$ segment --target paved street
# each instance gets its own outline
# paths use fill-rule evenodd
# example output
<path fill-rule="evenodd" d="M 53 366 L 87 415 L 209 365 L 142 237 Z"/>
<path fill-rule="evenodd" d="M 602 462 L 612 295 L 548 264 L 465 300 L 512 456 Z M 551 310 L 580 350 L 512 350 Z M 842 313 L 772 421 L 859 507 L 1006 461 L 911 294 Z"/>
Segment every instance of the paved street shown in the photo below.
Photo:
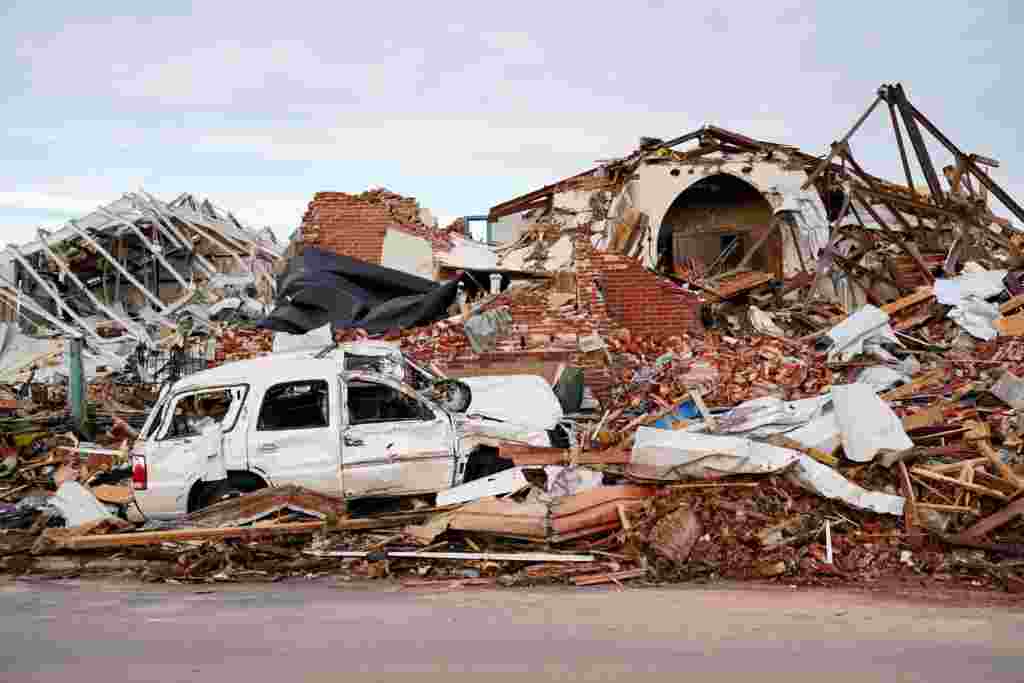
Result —
<path fill-rule="evenodd" d="M 7 683 L 30 681 L 244 681 L 305 681 L 378 680 L 398 674 L 420 673 L 452 675 L 505 674 L 518 680 L 612 680 L 639 674 L 670 680 L 823 682 L 916 681 L 1024 681 L 1024 610 L 926 606 L 844 594 L 777 589 L 569 590 L 412 593 L 391 586 L 339 587 L 324 582 L 249 586 L 132 586 L 70 582 L 35 583 L 6 581 L 0 584 L 0 668 Z"/>

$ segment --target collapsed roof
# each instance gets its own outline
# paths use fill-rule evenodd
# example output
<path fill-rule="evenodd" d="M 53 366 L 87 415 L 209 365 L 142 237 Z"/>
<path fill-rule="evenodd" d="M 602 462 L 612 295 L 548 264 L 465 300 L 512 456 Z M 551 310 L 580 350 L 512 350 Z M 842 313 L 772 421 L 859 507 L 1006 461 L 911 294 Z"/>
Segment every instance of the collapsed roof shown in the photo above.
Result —
<path fill-rule="evenodd" d="M 176 330 L 181 314 L 206 317 L 228 304 L 259 309 L 256 316 L 264 312 L 248 294 L 262 294 L 269 302 L 274 286 L 271 271 L 284 252 L 268 228 L 258 232 L 242 224 L 233 214 L 188 193 L 166 203 L 142 191 L 128 194 L 52 232 L 38 229 L 38 240 L 21 246 L 10 244 L 0 255 L 0 308 L 9 321 L 23 320 L 52 329 L 65 337 L 84 337 L 90 355 L 116 365 L 125 352 L 121 342 L 155 348 L 163 330 Z"/>

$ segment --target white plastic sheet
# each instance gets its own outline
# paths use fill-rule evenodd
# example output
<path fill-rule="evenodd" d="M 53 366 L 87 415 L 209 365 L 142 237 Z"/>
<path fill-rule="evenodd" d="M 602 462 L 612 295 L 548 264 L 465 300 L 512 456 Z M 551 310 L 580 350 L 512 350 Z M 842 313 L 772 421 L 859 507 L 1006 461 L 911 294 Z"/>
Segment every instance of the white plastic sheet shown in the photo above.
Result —
<path fill-rule="evenodd" d="M 966 300 L 971 298 L 983 300 L 998 295 L 1004 288 L 1003 280 L 1007 274 L 1007 270 L 994 270 L 996 271 L 967 272 L 956 278 L 935 280 L 933 288 L 937 301 L 942 304 L 952 306 L 960 306 Z"/>
<path fill-rule="evenodd" d="M 783 471 L 802 487 L 826 498 L 839 500 L 853 507 L 885 514 L 902 515 L 904 498 L 890 494 L 869 491 L 849 481 L 835 470 L 799 452 L 735 437 L 714 436 L 639 427 L 627 472 L 636 477 L 661 480 L 698 479 L 714 479 L 741 474 L 763 474 Z"/>
<path fill-rule="evenodd" d="M 114 516 L 95 497 L 95 496 L 79 483 L 74 481 L 67 481 L 60 486 L 49 502 L 60 511 L 65 520 L 68 527 L 73 527 Z"/>
<path fill-rule="evenodd" d="M 988 341 L 997 337 L 999 333 L 993 322 L 1002 317 L 998 306 L 974 297 L 969 297 L 962 300 L 959 305 L 951 309 L 948 315 L 956 324 L 977 339 Z"/>
<path fill-rule="evenodd" d="M 641 426 L 637 430 L 628 473 L 639 478 L 667 480 L 692 479 L 713 479 L 742 474 L 764 474 L 777 472 L 793 464 L 799 453 L 791 450 L 738 437 L 698 434 L 690 432 L 665 430 Z"/>
<path fill-rule="evenodd" d="M 914 445 L 903 428 L 900 420 L 888 405 L 878 396 L 870 385 L 864 384 L 835 385 L 832 390 L 833 403 L 846 457 L 857 462 L 870 462 L 881 449 L 901 450 L 910 449 Z"/>
<path fill-rule="evenodd" d="M 885 493 L 869 491 L 851 482 L 833 469 L 807 456 L 801 454 L 789 475 L 796 482 L 806 489 L 826 498 L 840 500 L 853 507 L 885 514 L 902 515 L 905 502 L 905 498 Z"/>
<path fill-rule="evenodd" d="M 820 414 L 832 397 L 826 395 L 793 401 L 784 401 L 775 397 L 764 397 L 744 402 L 725 415 L 717 417 L 718 432 L 726 434 L 742 434 L 748 436 L 773 434 L 787 431 L 808 423 Z"/>

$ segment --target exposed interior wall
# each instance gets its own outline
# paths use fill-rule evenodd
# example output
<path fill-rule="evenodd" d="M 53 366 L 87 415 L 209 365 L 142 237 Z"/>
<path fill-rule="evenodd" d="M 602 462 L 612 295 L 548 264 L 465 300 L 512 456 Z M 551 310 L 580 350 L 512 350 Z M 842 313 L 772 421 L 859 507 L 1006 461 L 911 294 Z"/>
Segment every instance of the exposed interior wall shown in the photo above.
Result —
<path fill-rule="evenodd" d="M 424 238 L 390 227 L 386 229 L 382 246 L 381 265 L 424 278 L 430 279 L 434 276 L 433 257 L 433 250 L 430 242 Z"/>
<path fill-rule="evenodd" d="M 659 266 L 669 271 L 685 257 L 693 258 L 707 267 L 711 266 L 723 251 L 734 241 L 739 243 L 718 272 L 735 267 L 772 228 L 773 208 L 760 192 L 747 182 L 728 174 L 718 174 L 701 179 L 681 192 L 668 209 L 660 226 L 657 243 Z M 751 268 L 782 276 L 782 241 L 780 232 L 776 229 L 765 244 L 754 253 L 749 263 Z"/>
<path fill-rule="evenodd" d="M 491 223 L 489 227 L 490 235 L 490 241 L 500 244 L 515 241 L 521 232 L 529 222 L 522 214 L 512 214 L 501 218 Z"/>

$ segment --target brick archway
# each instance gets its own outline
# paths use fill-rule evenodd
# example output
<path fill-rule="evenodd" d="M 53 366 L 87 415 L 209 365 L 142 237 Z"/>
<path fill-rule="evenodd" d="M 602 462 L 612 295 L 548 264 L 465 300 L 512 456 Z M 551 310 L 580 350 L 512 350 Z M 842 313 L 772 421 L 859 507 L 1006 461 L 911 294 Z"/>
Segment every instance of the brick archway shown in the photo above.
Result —
<path fill-rule="evenodd" d="M 773 218 L 773 207 L 760 191 L 750 183 L 732 174 L 720 173 L 700 179 L 680 193 L 666 211 L 659 230 L 657 244 L 659 269 L 672 271 L 687 258 L 706 268 L 711 266 L 727 247 L 733 244 L 731 255 L 719 261 L 717 269 L 720 272 L 736 265 L 743 257 L 771 227 Z M 776 234 L 752 258 L 749 267 L 782 276 L 782 239 Z"/>

